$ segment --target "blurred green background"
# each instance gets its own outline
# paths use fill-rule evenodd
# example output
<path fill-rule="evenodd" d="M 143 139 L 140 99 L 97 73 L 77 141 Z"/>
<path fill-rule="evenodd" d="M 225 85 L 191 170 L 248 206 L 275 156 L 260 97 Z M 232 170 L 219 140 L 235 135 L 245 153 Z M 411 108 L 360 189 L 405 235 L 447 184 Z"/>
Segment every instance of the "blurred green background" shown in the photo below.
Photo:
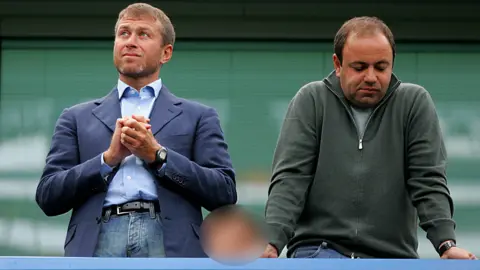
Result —
<path fill-rule="evenodd" d="M 41 256 L 62 255 L 63 245 L 69 214 L 53 218 L 45 217 L 34 201 L 35 189 L 42 170 L 56 119 L 64 108 L 80 102 L 104 96 L 116 85 L 117 74 L 112 62 L 112 41 L 35 41 L 3 40 L 1 55 L 0 116 L 0 255 L 28 255 Z M 314 80 L 320 80 L 332 70 L 332 45 L 323 43 L 237 42 L 177 42 L 172 60 L 160 71 L 163 82 L 177 96 L 200 101 L 218 110 L 238 178 L 239 202 L 257 214 L 262 216 L 270 177 L 270 167 L 279 129 L 288 103 L 302 85 Z M 421 84 L 431 93 L 438 109 L 449 155 L 448 180 L 456 206 L 455 218 L 458 224 L 457 228 L 459 244 L 480 255 L 480 184 L 478 176 L 478 166 L 480 158 L 480 94 L 478 83 L 480 72 L 480 48 L 474 46 L 399 44 L 394 70 L 401 80 Z M 420 253 L 422 257 L 436 257 L 435 252 L 420 230 Z"/>

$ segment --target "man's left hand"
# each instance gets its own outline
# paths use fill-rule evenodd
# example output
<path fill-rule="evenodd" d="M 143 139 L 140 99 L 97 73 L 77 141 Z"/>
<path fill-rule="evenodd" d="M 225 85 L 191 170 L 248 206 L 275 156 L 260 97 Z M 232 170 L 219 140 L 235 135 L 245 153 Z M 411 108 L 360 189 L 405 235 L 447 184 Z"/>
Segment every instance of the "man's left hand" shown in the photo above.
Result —
<path fill-rule="evenodd" d="M 443 259 L 466 259 L 475 260 L 477 259 L 475 255 L 461 248 L 455 247 L 453 247 L 444 252 L 444 254 L 440 257 Z"/>
<path fill-rule="evenodd" d="M 144 124 L 141 123 L 135 119 L 135 115 L 131 118 L 127 118 L 123 123 L 123 126 L 121 136 L 121 143 L 131 151 L 133 155 L 138 157 L 148 163 L 154 162 L 155 158 L 156 151 L 161 148 L 158 142 L 157 142 L 150 129 L 147 129 Z"/>

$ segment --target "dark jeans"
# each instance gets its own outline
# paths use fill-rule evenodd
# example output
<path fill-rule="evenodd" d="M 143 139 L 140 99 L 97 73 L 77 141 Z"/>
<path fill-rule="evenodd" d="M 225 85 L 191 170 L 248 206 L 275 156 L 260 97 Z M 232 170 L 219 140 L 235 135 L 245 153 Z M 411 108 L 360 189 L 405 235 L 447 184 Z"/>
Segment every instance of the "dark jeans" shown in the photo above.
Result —
<path fill-rule="evenodd" d="M 299 247 L 293 252 L 292 257 L 295 258 L 321 258 L 342 259 L 347 259 L 351 258 L 340 253 L 335 250 L 328 248 L 326 243 L 322 243 L 321 245 L 317 246 L 305 246 Z"/>

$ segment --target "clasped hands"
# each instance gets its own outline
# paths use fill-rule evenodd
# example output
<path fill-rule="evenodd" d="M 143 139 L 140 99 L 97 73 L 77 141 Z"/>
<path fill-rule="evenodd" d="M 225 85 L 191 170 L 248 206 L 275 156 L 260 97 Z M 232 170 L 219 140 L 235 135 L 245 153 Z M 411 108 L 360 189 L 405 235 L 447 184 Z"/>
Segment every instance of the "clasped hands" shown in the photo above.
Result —
<path fill-rule="evenodd" d="M 119 119 L 117 119 L 115 128 L 109 148 L 104 153 L 104 162 L 111 167 L 115 167 L 121 163 L 123 159 L 132 154 L 148 163 L 154 162 L 156 151 L 162 147 L 160 145 L 156 140 L 151 130 L 150 120 L 142 116 L 133 115 L 130 117 L 126 117 Z"/>

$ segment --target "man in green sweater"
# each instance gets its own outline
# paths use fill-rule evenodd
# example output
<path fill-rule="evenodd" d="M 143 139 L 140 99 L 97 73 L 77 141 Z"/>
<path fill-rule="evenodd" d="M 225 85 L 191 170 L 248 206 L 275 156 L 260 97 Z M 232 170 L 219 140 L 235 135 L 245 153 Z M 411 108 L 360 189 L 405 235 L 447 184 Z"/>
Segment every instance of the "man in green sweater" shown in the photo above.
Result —
<path fill-rule="evenodd" d="M 395 44 L 392 32 L 381 20 L 371 17 L 359 17 L 347 21 L 335 35 L 333 61 L 335 70 L 323 80 L 312 82 L 302 87 L 290 102 L 279 137 L 273 160 L 273 172 L 266 209 L 266 220 L 270 234 L 269 244 L 262 257 L 276 258 L 288 243 L 287 257 L 305 258 L 418 258 L 417 220 L 441 258 L 460 259 L 475 259 L 474 255 L 463 249 L 456 247 L 455 224 L 452 218 L 454 206 L 446 182 L 446 152 L 434 104 L 428 92 L 419 85 L 400 82 L 392 72 L 395 55 Z"/>

